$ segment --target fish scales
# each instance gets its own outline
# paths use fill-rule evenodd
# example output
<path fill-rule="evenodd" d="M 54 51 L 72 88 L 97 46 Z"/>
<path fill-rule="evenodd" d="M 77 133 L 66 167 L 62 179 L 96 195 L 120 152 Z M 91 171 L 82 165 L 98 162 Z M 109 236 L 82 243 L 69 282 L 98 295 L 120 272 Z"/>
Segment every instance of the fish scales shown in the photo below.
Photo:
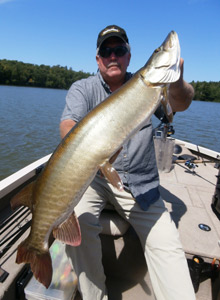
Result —
<path fill-rule="evenodd" d="M 74 149 L 72 157 L 61 161 L 60 167 L 66 171 L 62 180 L 67 183 L 61 186 L 59 176 L 53 179 L 53 185 L 55 190 L 54 194 L 56 198 L 59 198 L 70 203 L 72 199 L 79 198 L 81 193 L 88 185 L 98 169 L 98 166 L 114 154 L 124 142 L 127 139 L 136 131 L 138 127 L 141 127 L 149 114 L 149 110 L 155 109 L 159 100 L 155 103 L 155 94 L 158 99 L 161 92 L 161 88 L 152 89 L 145 86 L 145 91 L 143 88 L 143 81 L 138 77 L 134 85 L 140 85 L 141 92 L 137 102 L 135 99 L 136 93 L 127 93 L 126 85 L 122 95 L 119 100 L 117 98 L 108 105 L 108 102 L 103 102 L 93 113 L 91 122 L 86 118 L 91 119 L 90 115 L 84 119 L 83 125 L 77 131 L 77 136 L 66 151 L 69 152 L 70 147 Z M 51 192 L 47 187 L 47 191 L 50 198 L 45 200 L 50 206 L 53 202 L 53 209 L 55 206 L 54 201 L 51 196 Z M 57 207 L 59 207 L 58 211 L 60 212 L 60 203 L 56 202 Z M 74 168 L 77 168 L 77 173 L 73 172 Z M 84 182 L 87 182 L 87 186 L 84 186 Z M 93 121 L 96 126 L 91 124 Z M 41 206 L 44 206 L 43 201 Z"/>
<path fill-rule="evenodd" d="M 163 43 L 152 55 L 144 67 L 139 70 L 130 80 L 96 107 L 79 122 L 61 142 L 35 183 L 23 190 L 17 199 L 12 199 L 12 206 L 17 206 L 22 201 L 29 204 L 33 214 L 30 235 L 18 248 L 17 263 L 25 262 L 30 263 L 34 276 L 48 288 L 52 277 L 52 269 L 51 260 L 48 249 L 48 242 L 50 234 L 53 229 L 54 237 L 72 245 L 78 245 L 80 241 L 80 231 L 77 220 L 73 214 L 74 208 L 91 182 L 100 167 L 109 180 L 120 187 L 120 182 L 115 182 L 108 170 L 109 166 L 109 159 L 120 149 L 122 145 L 138 131 L 152 115 L 158 106 L 164 94 L 164 87 L 178 80 L 180 75 L 179 65 L 180 51 L 178 37 L 175 32 L 171 32 Z M 27 199 L 21 200 L 22 196 Z"/>

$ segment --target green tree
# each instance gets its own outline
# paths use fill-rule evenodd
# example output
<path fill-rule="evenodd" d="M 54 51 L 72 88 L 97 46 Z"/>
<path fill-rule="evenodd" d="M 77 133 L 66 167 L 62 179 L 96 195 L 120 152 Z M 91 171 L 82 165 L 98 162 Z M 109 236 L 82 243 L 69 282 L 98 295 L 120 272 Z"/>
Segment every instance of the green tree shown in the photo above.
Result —
<path fill-rule="evenodd" d="M 29 64 L 13 60 L 0 60 L 0 84 L 24 86 L 44 87 L 53 88 L 64 89 L 68 89 L 73 82 L 79 79 L 88 77 L 92 74 L 81 71 L 77 72 L 67 68 L 59 65 L 51 67 L 50 66 L 42 65 L 38 66 L 38 65 Z"/>

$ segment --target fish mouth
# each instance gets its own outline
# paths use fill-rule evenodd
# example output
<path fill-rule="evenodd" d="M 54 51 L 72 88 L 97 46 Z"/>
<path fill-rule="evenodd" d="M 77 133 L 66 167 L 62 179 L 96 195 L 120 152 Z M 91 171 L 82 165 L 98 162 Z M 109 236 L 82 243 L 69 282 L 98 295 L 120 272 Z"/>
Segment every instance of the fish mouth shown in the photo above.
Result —
<path fill-rule="evenodd" d="M 177 41 L 178 37 L 176 32 L 175 31 L 171 31 L 165 40 L 162 45 L 163 46 L 163 50 L 168 51 L 174 47 L 177 43 Z"/>
<path fill-rule="evenodd" d="M 175 31 L 171 31 L 168 35 L 164 41 L 161 45 L 161 46 L 156 49 L 155 48 L 154 54 L 158 54 L 160 55 L 162 53 L 173 51 L 178 44 L 179 44 L 178 37 L 177 33 Z"/>
<path fill-rule="evenodd" d="M 179 63 L 180 61 L 180 48 L 178 36 L 175 31 L 171 31 L 161 45 L 161 46 L 156 49 L 148 61 L 146 65 L 146 69 L 141 72 L 147 82 L 149 82 L 152 84 L 167 84 L 175 82 L 179 79 L 180 73 Z"/>

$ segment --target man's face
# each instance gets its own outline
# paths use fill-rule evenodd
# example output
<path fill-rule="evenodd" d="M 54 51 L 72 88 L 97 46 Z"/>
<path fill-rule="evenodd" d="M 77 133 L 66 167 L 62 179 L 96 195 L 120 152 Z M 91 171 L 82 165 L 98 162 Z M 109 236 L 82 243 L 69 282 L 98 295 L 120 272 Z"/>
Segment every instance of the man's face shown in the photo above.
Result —
<path fill-rule="evenodd" d="M 125 55 L 121 56 L 117 56 L 113 51 L 110 56 L 106 58 L 99 55 L 96 56 L 97 63 L 100 71 L 104 79 L 107 83 L 110 82 L 114 82 L 116 83 L 124 80 L 127 68 L 129 64 L 131 55 L 130 52 L 125 53 Z M 122 40 L 118 38 L 113 37 L 108 39 L 103 43 L 101 47 L 106 47 L 113 48 L 119 46 L 125 46 L 125 44 Z"/>

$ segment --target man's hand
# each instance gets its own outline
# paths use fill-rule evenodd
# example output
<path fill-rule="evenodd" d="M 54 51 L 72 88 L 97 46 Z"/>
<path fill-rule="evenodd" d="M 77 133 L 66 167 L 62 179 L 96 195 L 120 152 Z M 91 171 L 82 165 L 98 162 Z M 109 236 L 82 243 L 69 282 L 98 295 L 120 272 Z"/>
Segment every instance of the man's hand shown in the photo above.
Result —
<path fill-rule="evenodd" d="M 192 86 L 183 79 L 184 63 L 184 61 L 181 57 L 180 62 L 180 68 L 181 72 L 180 77 L 178 81 L 171 84 L 170 83 L 169 94 L 169 101 L 172 108 L 173 112 L 182 111 L 186 110 L 189 106 L 190 105 L 194 95 L 194 90 Z"/>

